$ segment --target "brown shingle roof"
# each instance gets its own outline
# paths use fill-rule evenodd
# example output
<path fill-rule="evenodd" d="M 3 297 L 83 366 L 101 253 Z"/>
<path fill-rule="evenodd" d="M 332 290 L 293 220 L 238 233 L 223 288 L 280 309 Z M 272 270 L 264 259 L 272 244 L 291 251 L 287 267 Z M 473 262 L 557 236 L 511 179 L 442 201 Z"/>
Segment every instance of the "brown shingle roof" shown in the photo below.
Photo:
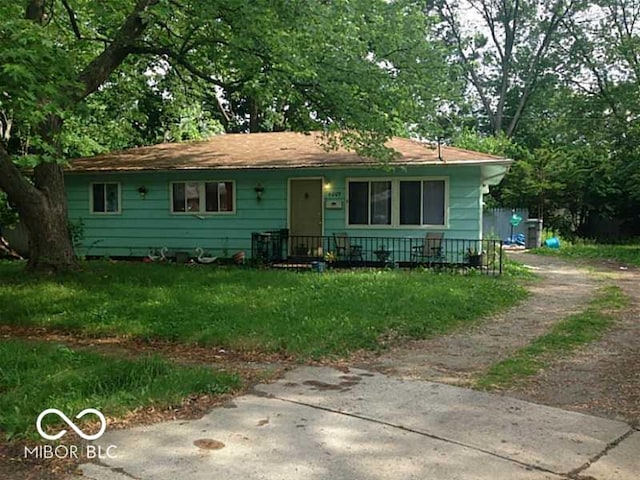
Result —
<path fill-rule="evenodd" d="M 67 172 L 152 171 L 214 169 L 257 169 L 366 166 L 377 164 L 376 160 L 362 157 L 343 149 L 327 151 L 323 148 L 321 135 L 317 133 L 307 134 L 287 132 L 275 133 L 237 134 L 218 135 L 206 141 L 186 143 L 167 143 L 71 160 Z M 438 150 L 436 146 L 407 139 L 395 137 L 386 144 L 400 153 L 399 158 L 391 163 L 398 166 L 422 165 L 510 163 L 506 158 L 445 146 L 440 149 L 441 159 L 438 158 Z"/>

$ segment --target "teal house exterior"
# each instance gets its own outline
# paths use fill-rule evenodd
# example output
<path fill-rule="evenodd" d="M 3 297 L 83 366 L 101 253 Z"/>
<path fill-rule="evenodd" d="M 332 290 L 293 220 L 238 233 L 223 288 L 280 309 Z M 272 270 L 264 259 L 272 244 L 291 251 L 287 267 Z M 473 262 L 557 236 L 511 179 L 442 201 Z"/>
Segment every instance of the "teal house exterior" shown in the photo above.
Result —
<path fill-rule="evenodd" d="M 387 166 L 344 150 L 325 150 L 321 134 L 271 133 L 221 135 L 202 142 L 149 146 L 71 161 L 65 175 L 70 221 L 81 226 L 82 234 L 77 253 L 84 256 L 143 257 L 163 249 L 170 254 L 179 252 L 193 257 L 199 247 L 212 256 L 228 258 L 237 252 L 255 253 L 256 233 L 279 232 L 288 239 L 281 245 L 283 257 L 304 256 L 319 257 L 340 246 L 330 242 L 332 238 L 371 239 L 370 245 L 357 252 L 359 256 L 373 256 L 373 251 L 397 239 L 410 239 L 412 245 L 394 253 L 398 259 L 408 258 L 429 232 L 448 240 L 478 241 L 482 239 L 483 195 L 501 180 L 511 163 L 508 159 L 444 146 L 440 147 L 407 139 L 393 138 L 388 145 L 399 153 Z M 292 243 L 294 238 L 318 238 L 313 242 Z"/>

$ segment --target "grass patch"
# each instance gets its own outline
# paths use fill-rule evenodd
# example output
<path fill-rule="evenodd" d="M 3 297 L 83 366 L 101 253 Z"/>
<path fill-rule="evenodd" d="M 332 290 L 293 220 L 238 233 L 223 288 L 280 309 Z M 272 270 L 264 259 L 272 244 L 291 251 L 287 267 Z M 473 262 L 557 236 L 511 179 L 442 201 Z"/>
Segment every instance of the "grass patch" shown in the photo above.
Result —
<path fill-rule="evenodd" d="M 475 382 L 478 388 L 489 389 L 509 386 L 521 379 L 535 374 L 540 370 L 548 366 L 553 359 L 566 354 L 580 346 L 597 340 L 615 321 L 615 313 L 625 307 L 628 303 L 628 298 L 617 286 L 607 286 L 600 289 L 595 297 L 584 311 L 567 317 L 554 326 L 549 333 L 537 338 L 527 346 L 517 351 L 512 357 L 492 365 L 486 373 Z"/>
<path fill-rule="evenodd" d="M 532 269 L 523 264 L 519 262 L 514 261 L 510 258 L 509 254 L 505 252 L 504 260 L 503 273 L 504 277 L 510 278 L 514 280 L 519 281 L 519 280 L 529 282 L 536 281 L 540 279 L 540 277 L 536 275 Z"/>
<path fill-rule="evenodd" d="M 595 244 L 571 244 L 567 242 L 562 242 L 560 249 L 540 248 L 533 250 L 534 253 L 571 259 L 586 260 L 609 260 L 618 262 L 629 265 L 640 266 L 640 245 L 617 245 Z"/>
<path fill-rule="evenodd" d="M 123 335 L 140 338 L 156 338 L 179 342 L 218 345 L 233 349 L 285 353 L 302 358 L 345 355 L 358 349 L 375 349 L 380 347 L 380 338 L 391 331 L 395 336 L 419 338 L 443 332 L 514 304 L 527 294 L 511 277 L 493 278 L 481 275 L 458 275 L 416 271 L 333 271 L 322 274 L 266 270 L 129 263 L 87 262 L 83 272 L 61 276 L 38 277 L 26 276 L 19 264 L 0 263 L 0 324 L 58 329 L 96 336 Z"/>
<path fill-rule="evenodd" d="M 5 340 L 0 345 L 0 434 L 8 439 L 25 438 L 39 438 L 35 429 L 35 421 L 40 412 L 47 408 L 58 408 L 71 418 L 83 409 L 91 407 L 96 408 L 106 415 L 120 415 L 137 407 L 149 405 L 166 406 L 180 403 L 183 398 L 194 393 L 214 394 L 227 392 L 240 386 L 238 375 L 214 371 L 210 368 L 191 366 L 179 366 L 155 357 L 131 360 L 100 355 L 84 351 L 75 350 L 56 344 L 15 340 Z M 56 417 L 49 415 L 44 421 L 55 422 Z"/>

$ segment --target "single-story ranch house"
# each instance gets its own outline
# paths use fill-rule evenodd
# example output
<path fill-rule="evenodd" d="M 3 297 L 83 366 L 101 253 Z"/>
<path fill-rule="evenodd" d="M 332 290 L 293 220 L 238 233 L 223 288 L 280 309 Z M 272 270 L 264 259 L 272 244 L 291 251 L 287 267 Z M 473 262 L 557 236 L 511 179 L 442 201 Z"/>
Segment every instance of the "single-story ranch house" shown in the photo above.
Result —
<path fill-rule="evenodd" d="M 227 258 L 239 251 L 265 253 L 276 259 L 306 256 L 319 258 L 330 252 L 355 260 L 380 259 L 411 260 L 410 255 L 426 255 L 424 242 L 428 232 L 437 244 L 435 250 L 441 250 L 441 242 L 455 239 L 470 242 L 482 239 L 483 194 L 500 182 L 511 163 L 510 159 L 444 146 L 440 147 L 403 138 L 394 138 L 387 144 L 400 154 L 387 165 L 342 149 L 326 150 L 321 134 L 271 133 L 219 135 L 207 141 L 156 145 L 72 160 L 65 175 L 70 221 L 82 225 L 82 239 L 78 255 L 140 258 L 163 249 L 169 253 L 195 256 L 196 248 L 204 249 L 207 255 Z"/>

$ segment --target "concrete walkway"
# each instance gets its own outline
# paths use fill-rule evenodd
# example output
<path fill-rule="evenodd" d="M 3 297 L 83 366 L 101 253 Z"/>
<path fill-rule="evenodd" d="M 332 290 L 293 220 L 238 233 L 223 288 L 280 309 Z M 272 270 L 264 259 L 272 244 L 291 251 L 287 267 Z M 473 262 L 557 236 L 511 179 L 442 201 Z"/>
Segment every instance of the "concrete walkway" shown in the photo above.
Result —
<path fill-rule="evenodd" d="M 128 430 L 107 432 L 97 443 L 104 449 L 110 445 L 117 446 L 115 458 L 81 466 L 84 478 L 97 480 L 166 479 L 351 479 L 526 480 L 576 478 L 603 480 L 637 479 L 640 468 L 640 433 L 624 423 L 533 404 L 501 396 L 420 380 L 401 379 L 355 369 L 344 372 L 329 368 L 303 367 L 292 371 L 276 383 L 258 386 L 253 393 L 237 398 L 225 408 L 218 408 L 199 420 L 162 423 Z"/>

